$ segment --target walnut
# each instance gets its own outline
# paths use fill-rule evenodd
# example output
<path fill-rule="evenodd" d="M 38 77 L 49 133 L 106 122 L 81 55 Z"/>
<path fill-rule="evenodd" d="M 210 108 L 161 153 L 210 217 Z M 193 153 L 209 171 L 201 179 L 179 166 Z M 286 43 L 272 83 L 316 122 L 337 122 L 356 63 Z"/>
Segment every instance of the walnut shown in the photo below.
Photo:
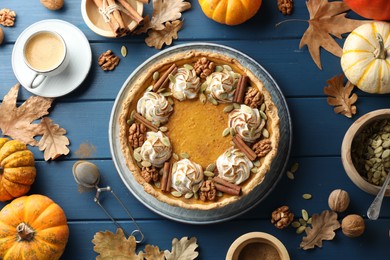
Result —
<path fill-rule="evenodd" d="M 365 224 L 364 220 L 360 215 L 354 214 L 350 214 L 345 217 L 342 221 L 341 226 L 343 234 L 347 236 L 352 238 L 360 236 L 364 233 L 365 229 Z"/>
<path fill-rule="evenodd" d="M 147 130 L 146 125 L 135 122 L 129 128 L 129 133 L 128 140 L 131 147 L 136 148 L 141 147 L 146 139 L 146 134 Z"/>
<path fill-rule="evenodd" d="M 62 8 L 64 4 L 64 0 L 40 0 L 41 4 L 50 10 L 57 10 Z"/>
<path fill-rule="evenodd" d="M 256 153 L 257 157 L 262 157 L 266 155 L 266 154 L 272 150 L 272 148 L 271 141 L 268 139 L 264 139 L 259 141 L 252 146 L 252 150 Z"/>
<path fill-rule="evenodd" d="M 328 200 L 328 204 L 330 208 L 331 209 L 336 212 L 341 212 L 345 211 L 348 207 L 350 202 L 350 198 L 348 193 L 345 191 L 341 189 L 336 189 L 330 193 Z"/>
<path fill-rule="evenodd" d="M 154 182 L 158 181 L 159 179 L 159 171 L 153 166 L 149 167 L 142 167 L 141 174 L 145 181 L 149 183 L 153 181 Z"/>
<path fill-rule="evenodd" d="M 264 97 L 263 94 L 256 88 L 253 87 L 249 88 L 245 95 L 245 98 L 244 103 L 248 106 L 252 108 L 260 108 L 264 101 Z"/>
<path fill-rule="evenodd" d="M 211 180 L 207 180 L 203 182 L 201 188 L 200 186 L 199 198 L 203 201 L 213 201 L 215 200 L 217 191 L 214 182 Z"/>
<path fill-rule="evenodd" d="M 0 26 L 0 45 L 1 45 L 4 39 L 4 33 L 2 28 Z"/>
<path fill-rule="evenodd" d="M 16 18 L 16 13 L 10 9 L 4 8 L 0 10 L 0 24 L 4 26 L 9 27 L 14 26 L 15 16 Z"/>
<path fill-rule="evenodd" d="M 277 228 L 281 229 L 286 227 L 292 222 L 294 218 L 294 214 L 290 212 L 289 207 L 287 206 L 282 206 L 272 212 L 272 216 L 271 223 L 273 223 Z"/>
<path fill-rule="evenodd" d="M 198 59 L 196 63 L 194 64 L 194 68 L 196 72 L 197 75 L 201 77 L 199 78 L 205 78 L 214 72 L 216 66 L 214 62 L 210 61 L 205 57 L 201 57 L 203 58 Z"/>
<path fill-rule="evenodd" d="M 292 13 L 293 9 L 293 0 L 278 0 L 278 7 L 279 11 L 281 11 L 283 15 L 290 15 Z"/>
<path fill-rule="evenodd" d="M 120 60 L 119 57 L 114 54 L 111 50 L 107 50 L 107 51 L 101 54 L 98 60 L 98 63 L 101 68 L 105 71 L 109 70 L 113 70 L 118 65 Z"/>

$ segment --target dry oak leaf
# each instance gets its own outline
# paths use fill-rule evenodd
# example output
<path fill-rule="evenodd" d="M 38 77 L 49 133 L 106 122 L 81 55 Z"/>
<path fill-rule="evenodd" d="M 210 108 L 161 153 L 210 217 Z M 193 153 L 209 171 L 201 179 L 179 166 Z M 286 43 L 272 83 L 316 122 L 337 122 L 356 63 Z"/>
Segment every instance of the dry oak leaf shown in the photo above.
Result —
<path fill-rule="evenodd" d="M 324 88 L 324 93 L 329 96 L 327 99 L 327 101 L 330 106 L 334 106 L 334 112 L 338 114 L 342 114 L 349 118 L 356 114 L 357 109 L 355 105 L 354 105 L 358 98 L 358 96 L 354 93 L 351 95 L 353 88 L 354 90 L 354 85 L 348 81 L 344 88 L 343 81 L 344 81 L 344 77 L 342 74 L 338 76 L 335 76 L 327 81 L 328 86 Z"/>
<path fill-rule="evenodd" d="M 145 40 L 146 44 L 150 47 L 154 47 L 157 49 L 161 49 L 164 44 L 169 45 L 172 43 L 172 39 L 177 39 L 178 37 L 177 33 L 182 27 L 182 21 L 178 20 L 176 20 L 171 23 L 166 21 L 165 25 L 165 29 L 157 31 L 153 29 L 154 30 L 149 30 L 148 35 L 148 36 Z"/>
<path fill-rule="evenodd" d="M 303 237 L 300 247 L 305 250 L 314 248 L 315 246 L 322 247 L 322 240 L 332 240 L 335 235 L 334 231 L 340 228 L 340 224 L 337 218 L 337 213 L 329 210 L 324 210 L 321 215 L 315 214 L 312 215 L 312 220 L 311 227 L 306 227 L 305 231 L 307 236 Z"/>
<path fill-rule="evenodd" d="M 65 136 L 66 130 L 62 128 L 57 124 L 52 124 L 52 120 L 46 117 L 41 120 L 40 125 L 43 135 L 39 142 L 39 150 L 42 151 L 44 150 L 44 158 L 47 162 L 49 159 L 54 160 L 62 155 L 67 155 L 69 152 L 67 145 L 69 145 L 69 139 Z"/>
<path fill-rule="evenodd" d="M 151 28 L 158 30 L 164 30 L 165 28 L 164 23 L 169 21 L 173 21 L 181 18 L 181 13 L 191 8 L 191 4 L 182 0 L 153 0 L 153 13 L 151 21 Z"/>
<path fill-rule="evenodd" d="M 92 249 L 100 255 L 95 258 L 98 260 L 113 260 L 111 259 L 120 260 L 143 260 L 142 253 L 139 255 L 136 254 L 136 241 L 134 236 L 130 236 L 127 240 L 122 229 L 118 228 L 115 234 L 109 231 L 101 232 L 97 232 L 94 236 L 92 243 L 96 246 Z"/>
<path fill-rule="evenodd" d="M 320 47 L 324 47 L 323 48 L 336 56 L 341 57 L 342 53 L 342 49 L 331 35 L 341 39 L 341 35 L 345 33 L 350 32 L 367 21 L 364 21 L 349 19 L 345 17 L 346 13 L 343 13 L 350 9 L 344 2 L 340 1 L 328 2 L 328 0 L 307 0 L 306 4 L 310 15 L 309 26 L 305 32 L 298 47 L 301 48 L 305 45 L 307 45 L 311 55 L 318 68 L 322 69 L 320 58 Z"/>
<path fill-rule="evenodd" d="M 4 97 L 0 107 L 0 127 L 2 134 L 21 141 L 32 146 L 37 146 L 38 142 L 34 138 L 34 136 L 43 134 L 41 126 L 38 124 L 32 124 L 32 122 L 48 114 L 48 110 L 51 106 L 53 99 L 36 96 L 31 96 L 22 104 L 18 107 L 16 107 L 18 92 L 20 88 L 20 84 L 15 84 Z"/>
<path fill-rule="evenodd" d="M 194 236 L 188 240 L 188 237 L 184 237 L 179 240 L 175 237 L 172 241 L 172 253 L 167 250 L 164 251 L 165 258 L 168 260 L 191 260 L 195 259 L 198 255 L 199 254 L 196 250 L 197 246 L 198 248 L 197 240 Z"/>
<path fill-rule="evenodd" d="M 164 253 L 162 250 L 161 252 L 158 246 L 148 245 L 146 245 L 144 250 L 145 252 L 141 255 L 147 260 L 165 260 Z"/>

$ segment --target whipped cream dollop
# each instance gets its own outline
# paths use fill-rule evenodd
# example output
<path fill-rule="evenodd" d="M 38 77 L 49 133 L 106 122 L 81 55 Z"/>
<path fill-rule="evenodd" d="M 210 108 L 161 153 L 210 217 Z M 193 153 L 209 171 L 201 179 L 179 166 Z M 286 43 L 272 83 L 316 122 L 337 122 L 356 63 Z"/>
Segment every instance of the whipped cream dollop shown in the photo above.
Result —
<path fill-rule="evenodd" d="M 238 80 L 235 73 L 229 70 L 224 69 L 223 71 L 218 72 L 214 72 L 207 77 L 206 81 L 207 85 L 206 92 L 219 103 L 225 103 L 232 102 L 236 88 Z"/>
<path fill-rule="evenodd" d="M 203 171 L 202 167 L 198 164 L 187 159 L 182 159 L 182 160 L 175 162 L 172 167 L 172 173 L 171 186 L 176 190 L 183 194 L 192 193 L 196 190 L 197 191 L 202 183 L 204 175 L 203 176 Z"/>
<path fill-rule="evenodd" d="M 235 109 L 229 113 L 229 127 L 234 129 L 236 134 L 242 137 L 243 140 L 247 142 L 253 142 L 257 139 L 262 135 L 262 131 L 266 123 L 265 119 L 261 117 L 258 109 L 256 108 L 253 109 L 245 105 L 241 105 L 239 109 Z"/>
<path fill-rule="evenodd" d="M 200 78 L 196 75 L 196 71 L 194 69 L 180 68 L 179 68 L 177 72 L 174 76 L 175 78 L 175 82 L 170 82 L 169 89 L 170 87 L 173 97 L 174 97 L 179 100 L 182 101 L 186 99 L 192 99 L 196 97 L 198 92 L 200 88 Z"/>
<path fill-rule="evenodd" d="M 137 107 L 137 112 L 139 113 L 154 124 L 158 126 L 162 124 L 167 122 L 169 117 L 173 111 L 173 108 L 166 98 L 166 97 L 158 93 L 152 92 L 145 92 L 143 96 L 138 100 Z"/>
<path fill-rule="evenodd" d="M 150 132 L 152 131 L 146 133 L 146 140 L 142 146 L 140 152 L 142 160 L 149 161 L 153 166 L 158 167 L 162 167 L 165 161 L 166 161 L 171 157 L 172 151 L 172 147 L 168 137 L 161 132 L 160 131 L 156 132 Z"/>
<path fill-rule="evenodd" d="M 218 157 L 216 164 L 218 171 L 218 176 L 223 179 L 231 183 L 238 185 L 240 184 L 249 178 L 251 169 L 253 168 L 253 164 L 245 154 L 238 149 L 231 147 Z"/>

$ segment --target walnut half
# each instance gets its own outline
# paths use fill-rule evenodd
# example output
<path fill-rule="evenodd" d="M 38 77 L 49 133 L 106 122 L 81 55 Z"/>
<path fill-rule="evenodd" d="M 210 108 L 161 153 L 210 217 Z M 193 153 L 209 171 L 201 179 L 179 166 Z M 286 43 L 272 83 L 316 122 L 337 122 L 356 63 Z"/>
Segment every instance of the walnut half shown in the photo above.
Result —
<path fill-rule="evenodd" d="M 14 26 L 15 16 L 16 18 L 16 13 L 10 9 L 4 8 L 0 10 L 0 24 L 4 26 L 9 27 Z"/>
<path fill-rule="evenodd" d="M 105 71 L 109 70 L 113 70 L 118 65 L 120 60 L 119 57 L 114 54 L 111 50 L 107 50 L 107 51 L 101 54 L 98 60 L 98 63 L 101 68 Z"/>

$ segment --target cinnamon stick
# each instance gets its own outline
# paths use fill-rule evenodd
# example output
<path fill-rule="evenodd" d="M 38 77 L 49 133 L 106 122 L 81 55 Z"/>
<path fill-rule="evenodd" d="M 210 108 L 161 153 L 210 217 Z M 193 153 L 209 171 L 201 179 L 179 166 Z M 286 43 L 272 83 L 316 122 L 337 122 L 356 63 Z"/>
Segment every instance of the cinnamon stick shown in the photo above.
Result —
<path fill-rule="evenodd" d="M 168 181 L 167 179 L 166 191 L 169 192 L 170 192 L 172 183 L 172 162 L 169 162 L 168 179 L 167 177 Z"/>
<path fill-rule="evenodd" d="M 123 20 L 121 13 L 118 9 L 116 9 L 112 11 L 112 17 L 118 22 L 119 26 L 119 35 L 116 36 L 122 36 L 128 33 L 128 29 Z M 116 5 L 115 0 L 107 0 L 107 6 L 114 5 Z"/>
<path fill-rule="evenodd" d="M 134 119 L 145 125 L 146 127 L 155 132 L 159 131 L 157 130 L 159 129 L 148 120 L 142 116 L 142 115 L 138 113 L 134 113 Z"/>
<path fill-rule="evenodd" d="M 236 190 L 226 186 L 220 185 L 222 184 L 215 183 L 215 187 L 217 190 L 227 194 L 232 195 L 238 196 L 240 193 L 240 192 Z"/>
<path fill-rule="evenodd" d="M 158 92 L 158 90 L 167 84 L 167 83 L 169 79 L 169 74 L 173 73 L 175 70 L 176 68 L 177 70 L 176 64 L 172 64 L 168 69 L 159 79 L 153 86 L 153 92 Z"/>
<path fill-rule="evenodd" d="M 240 136 L 236 135 L 232 139 L 234 143 L 251 161 L 252 161 L 256 159 L 257 157 L 256 153 L 244 142 Z"/>
<path fill-rule="evenodd" d="M 229 182 L 217 176 L 213 178 L 214 183 L 217 184 L 227 187 L 234 190 L 238 192 L 238 194 L 240 193 L 241 189 L 241 187 L 240 186 Z"/>
<path fill-rule="evenodd" d="M 245 75 L 241 75 L 237 84 L 237 86 L 235 94 L 233 98 L 233 102 L 236 103 L 243 103 L 244 101 L 245 93 L 248 82 L 248 77 Z"/>
<path fill-rule="evenodd" d="M 109 18 L 111 19 L 108 22 L 108 23 L 110 27 L 112 32 L 116 35 L 118 35 L 119 30 L 119 26 L 120 27 L 118 22 L 114 19 Z M 93 0 L 98 9 L 103 7 L 103 1 L 107 1 L 105 0 Z M 111 15 L 110 16 L 111 18 Z"/>
<path fill-rule="evenodd" d="M 163 173 L 161 181 L 161 190 L 164 192 L 169 192 L 170 188 L 170 186 L 167 190 L 169 177 L 170 167 L 170 162 L 165 162 L 163 168 Z"/>
<path fill-rule="evenodd" d="M 124 12 L 124 14 L 125 14 L 135 21 L 138 25 L 139 24 L 143 21 L 143 17 L 139 14 L 127 0 L 118 0 L 118 1 L 123 7 L 127 12 Z"/>

